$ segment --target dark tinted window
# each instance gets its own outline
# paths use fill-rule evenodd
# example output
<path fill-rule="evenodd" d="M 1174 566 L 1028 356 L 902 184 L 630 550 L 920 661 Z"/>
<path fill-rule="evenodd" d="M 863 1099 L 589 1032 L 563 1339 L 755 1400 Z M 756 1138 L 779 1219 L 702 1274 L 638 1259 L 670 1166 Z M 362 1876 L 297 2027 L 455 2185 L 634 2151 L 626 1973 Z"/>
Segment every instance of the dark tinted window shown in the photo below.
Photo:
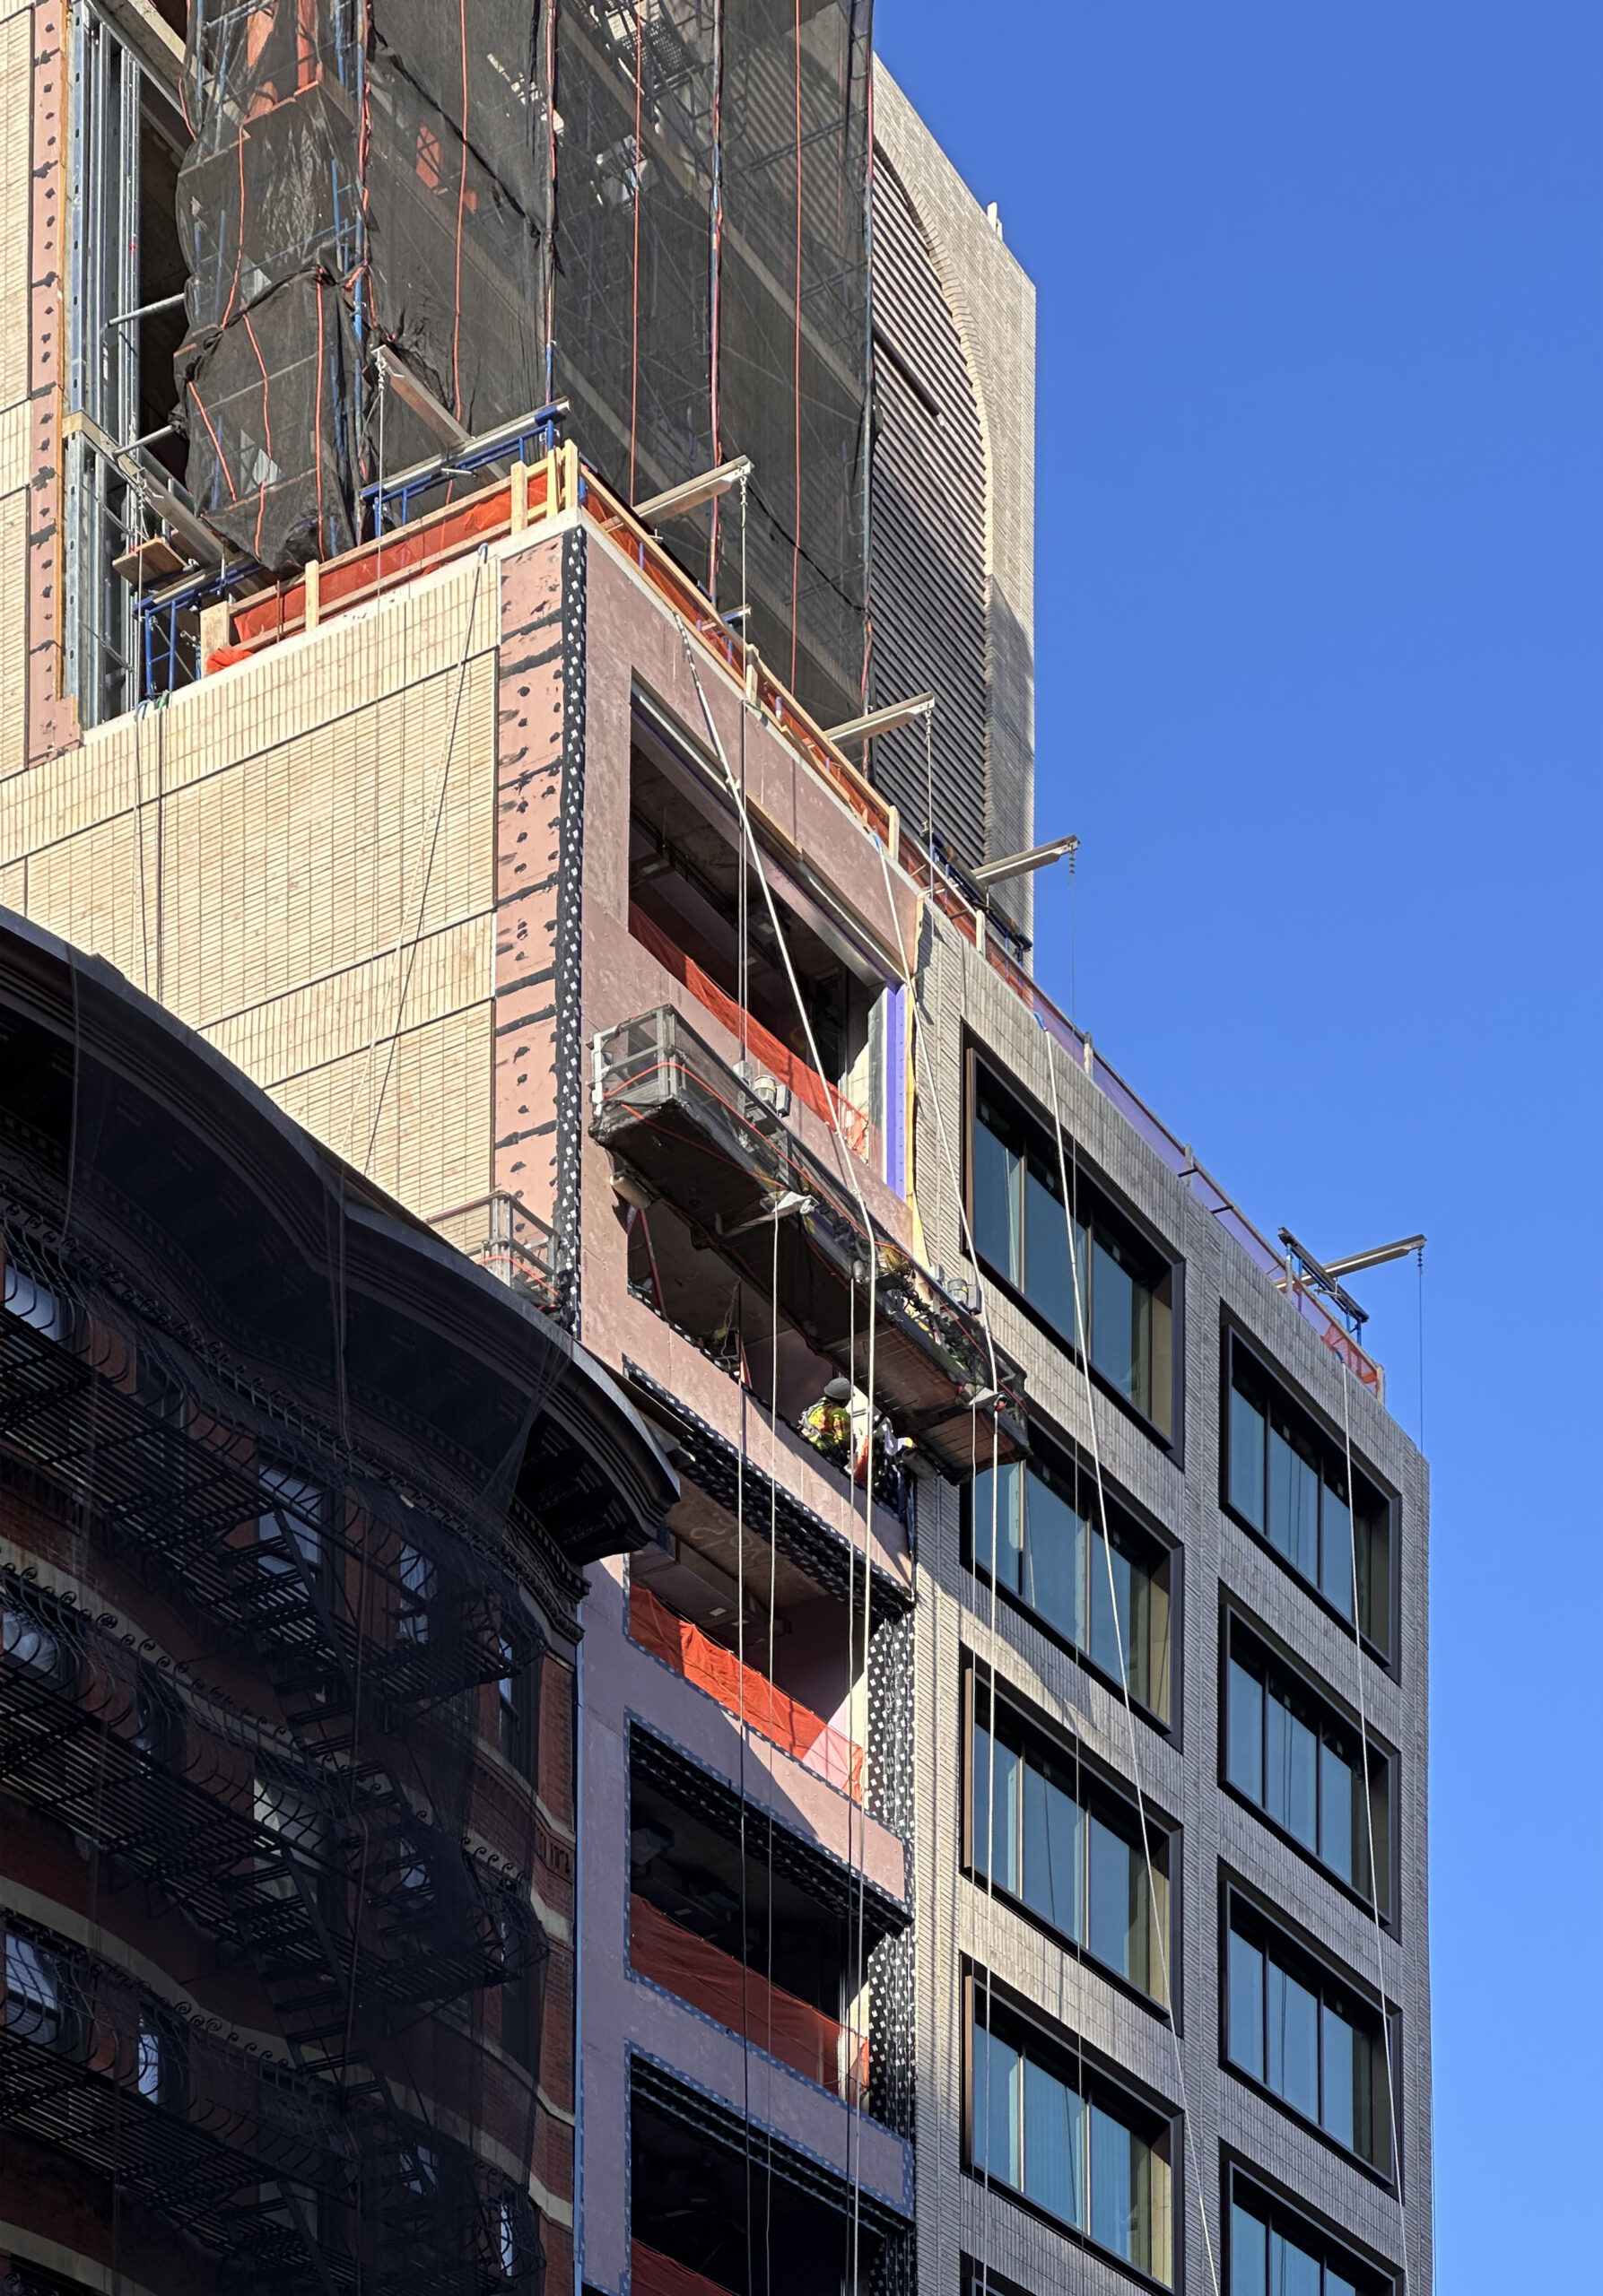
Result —
<path fill-rule="evenodd" d="M 1085 1318 L 1091 1363 L 1097 1373 L 1165 1437 L 1173 1433 L 1172 1324 L 1173 1270 L 1161 1254 L 1068 1163 L 1068 1184 L 1075 1203 L 1066 1210 L 1062 1163 L 1050 1135 L 979 1071 L 971 1144 L 973 1241 L 978 1256 L 1020 1292 L 1069 1346 L 1078 1346 L 1078 1314 Z"/>
<path fill-rule="evenodd" d="M 1368 1898 L 1371 1838 L 1379 1871 L 1379 1903 L 1387 1909 L 1389 1879 L 1389 1764 L 1370 1743 L 1366 1796 L 1364 1751 L 1359 1735 L 1321 1703 L 1290 1670 L 1278 1665 L 1237 1620 L 1229 1628 L 1225 1706 L 1227 1781 L 1348 1886 Z"/>
<path fill-rule="evenodd" d="M 1382 1649 L 1388 1643 L 1389 1507 L 1381 1493 L 1355 1472 L 1356 1507 L 1350 1505 L 1345 1446 L 1336 1442 L 1273 1381 L 1246 1349 L 1233 1339 L 1225 1433 L 1225 1500 L 1230 1509 L 1349 1622 L 1355 1619 L 1366 1639 Z"/>

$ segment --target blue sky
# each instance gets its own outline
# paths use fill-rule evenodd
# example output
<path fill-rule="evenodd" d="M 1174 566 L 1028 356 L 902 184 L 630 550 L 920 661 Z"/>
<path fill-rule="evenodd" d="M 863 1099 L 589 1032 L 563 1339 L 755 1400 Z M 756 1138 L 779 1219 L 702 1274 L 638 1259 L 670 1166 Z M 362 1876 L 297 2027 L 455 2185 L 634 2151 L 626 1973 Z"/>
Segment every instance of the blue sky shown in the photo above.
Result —
<path fill-rule="evenodd" d="M 1599 1178 L 1599 862 L 1603 848 L 1603 8 L 1585 0 L 1348 0 L 1343 5 L 1089 0 L 961 10 L 944 0 L 878 0 L 879 49 L 1004 230 L 1038 287 L 1038 831 L 1078 833 L 1077 1008 L 1108 1055 L 1270 1233 L 1283 1222 L 1329 1255 L 1424 1229 L 1424 1435 L 1433 1463 L 1433 1855 L 1439 2255 L 1441 2296 L 1601 2287 L 1596 2202 L 1603 2041 L 1595 1967 L 1602 1892 L 1594 1681 L 1603 1670 L 1603 1529 L 1591 1472 L 1603 1274 L 1591 1255 Z M 1399 1418 L 1413 1431 L 1419 1405 L 1413 1265 L 1355 1281 Z M 1039 937 L 1041 978 L 1067 996 L 1067 928 L 1055 900 Z"/>

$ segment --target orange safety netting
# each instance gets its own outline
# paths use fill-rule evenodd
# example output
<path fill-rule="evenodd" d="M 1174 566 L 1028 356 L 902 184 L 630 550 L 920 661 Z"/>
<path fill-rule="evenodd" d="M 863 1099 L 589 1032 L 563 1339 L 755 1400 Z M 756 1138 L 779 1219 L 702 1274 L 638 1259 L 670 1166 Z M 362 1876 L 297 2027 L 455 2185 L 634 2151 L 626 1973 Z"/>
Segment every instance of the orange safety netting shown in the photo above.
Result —
<path fill-rule="evenodd" d="M 640 1895 L 631 1894 L 630 1959 L 634 1969 L 807 2078 L 836 2092 L 847 2104 L 866 2102 L 868 2084 L 868 2044 L 867 2039 L 850 2033 L 835 2020 L 762 1978 L 710 1944 L 677 1926 Z"/>
<path fill-rule="evenodd" d="M 688 1622 L 679 1619 L 639 1582 L 631 1585 L 629 1630 L 632 1639 L 749 1723 L 752 1727 L 859 1804 L 863 1798 L 865 1759 L 863 1749 L 798 1701 L 788 1696 Z"/>
<path fill-rule="evenodd" d="M 632 901 L 629 912 L 631 934 L 709 1011 L 736 1036 L 774 1076 L 828 1123 L 836 1124 L 854 1154 L 869 1158 L 874 1129 L 867 1117 L 741 1007 Z"/>
<path fill-rule="evenodd" d="M 729 2296 L 729 2292 L 718 2283 L 636 2240 L 632 2242 L 632 2286 L 634 2296 Z"/>

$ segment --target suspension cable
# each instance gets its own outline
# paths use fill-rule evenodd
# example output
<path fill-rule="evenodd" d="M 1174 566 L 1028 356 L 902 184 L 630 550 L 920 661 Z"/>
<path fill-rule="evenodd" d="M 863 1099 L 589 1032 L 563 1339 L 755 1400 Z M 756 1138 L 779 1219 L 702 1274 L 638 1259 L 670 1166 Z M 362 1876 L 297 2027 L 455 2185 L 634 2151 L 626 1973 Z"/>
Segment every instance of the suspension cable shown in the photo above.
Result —
<path fill-rule="evenodd" d="M 767 1668 L 770 1715 L 773 1713 L 777 1622 L 777 1536 L 779 1455 L 777 1427 L 779 1317 L 778 1301 L 780 1222 L 772 1221 L 772 1257 L 771 1291 L 770 1418 L 769 1471 L 770 1499 Z M 771 1805 L 767 1826 L 767 1923 L 765 1975 L 767 1984 L 768 2053 L 772 2056 L 773 1970 L 774 1819 Z M 771 2241 L 773 2133 L 771 2120 L 766 2126 L 766 2161 L 764 2196 L 764 2296 L 771 2288 Z"/>
<path fill-rule="evenodd" d="M 1106 1506 L 1094 1410 L 1094 1390 L 1091 1383 L 1088 1355 L 1085 1349 L 1083 1305 L 1064 1161 L 1063 1134 L 1051 1046 L 1048 1039 L 1048 1072 L 1053 1101 L 1061 1185 L 1065 1195 L 1064 1212 L 1068 1229 L 1069 1256 L 1076 1296 L 1076 1329 L 1080 1335 L 1080 1358 L 1086 1382 L 1093 1457 L 1104 1551 L 1114 1622 L 1121 1684 L 1129 1742 L 1133 1777 L 1147 1875 L 1149 1908 L 1155 1903 L 1154 1879 L 1128 1671 L 1111 1564 L 1111 1550 L 1107 1533 Z M 975 1269 L 976 1292 L 994 1367 L 995 1352 L 971 1226 L 962 1196 L 939 1095 L 932 1091 L 939 1137 L 956 1206 L 963 1239 Z M 1172 2039 L 1180 2095 L 1182 2130 L 1189 2134 L 1190 2120 L 1189 2097 L 1178 2031 L 1175 2024 L 1167 1945 L 1162 1926 L 1157 1934 L 1164 1999 L 1163 2005 Z M 1220 2296 L 1220 2283 L 1200 2177 L 1198 2181 L 1198 2201 L 1213 2296 Z M 891 885 L 888 856 L 877 839 L 888 905 L 904 972 L 908 974 L 906 950 Z M 993 1639 L 997 1578 L 995 1540 L 997 1482 L 993 1475 L 993 1534 L 991 1591 Z M 992 1709 L 991 1756 L 994 1779 L 995 1641 L 992 1645 Z M 988 1827 L 994 1827 L 994 1806 L 988 1809 Z M 907 975 L 917 1004 L 918 991 Z M 988 1869 L 992 1863 L 988 1842 Z M 920 1048 L 915 1039 L 915 1056 Z M 984 2180 L 989 2188 L 989 2175 Z"/>
<path fill-rule="evenodd" d="M 732 771 L 697 669 L 686 626 L 681 618 L 679 625 L 684 649 L 709 739 L 735 804 L 744 838 L 762 893 L 815 1074 L 825 1075 L 812 1022 L 801 994 L 787 939 L 749 815 L 745 788 Z M 869 1475 L 865 1490 L 864 1541 L 865 1583 L 867 1587 L 872 1535 L 872 1483 L 875 1355 L 878 1252 L 872 1222 L 832 1098 L 828 1101 L 830 1126 L 841 1171 L 857 1203 L 867 1258 L 869 1352 L 867 1407 Z M 858 1853 L 852 1857 L 853 1823 L 849 1777 L 847 1820 L 849 1868 L 858 1866 L 858 1937 L 865 1918 L 867 1812 L 859 1805 L 856 1828 Z M 852 2109 L 851 2174 L 854 2273 L 861 2209 L 860 2169 L 862 2102 L 859 2092 Z M 849 1685 L 853 1635 L 852 1606 L 848 1601 L 848 1671 Z M 858 1278 L 854 1268 L 849 1292 L 854 1326 Z M 847 1354 L 855 1387 L 855 1328 Z M 745 719 L 749 705 L 743 682 L 740 707 L 744 745 Z M 855 1523 L 855 1478 L 851 1486 L 850 1512 Z M 865 1637 L 865 1699 L 867 1694 L 867 1640 Z M 867 1779 L 861 1780 L 861 1792 L 867 1793 Z M 742 1446 L 744 1457 L 745 1432 L 743 1414 Z M 849 1578 L 849 1593 L 855 1583 Z"/>
<path fill-rule="evenodd" d="M 741 2026 L 746 2285 L 752 2287 L 753 2240 L 752 2179 L 753 2173 L 750 2108 L 750 2032 L 748 1956 L 749 1947 L 747 1872 L 747 1761 L 745 1555 L 745 1474 L 747 1457 L 745 1381 L 743 1376 L 739 1388 L 740 1440 L 736 1457 L 736 1653 L 740 1888 Z M 741 1370 L 746 1370 L 743 1334 L 741 1337 Z M 732 1312 L 739 1316 L 739 1288 Z"/>
<path fill-rule="evenodd" d="M 1163 1992 L 1163 2009 L 1171 2037 L 1180 2100 L 1182 2140 L 1194 2152 L 1187 2081 L 1175 2015 L 1165 1921 L 1155 1922 L 1156 1886 L 1122 1622 L 1117 1597 L 1083 1294 L 1053 1047 L 1042 1025 L 1075 1304 L 1076 1345 L 1085 1387 L 1087 1416 L 1102 1547 L 1114 1631 L 1131 1766 L 1147 1882 L 1149 1920 L 1157 1943 Z M 1202 2176 L 1196 2175 L 1198 2213 L 1214 2296 L 1221 2292 Z"/>
<path fill-rule="evenodd" d="M 415 926 L 408 942 L 404 927 L 392 953 L 392 961 L 406 947 L 406 957 L 382 1075 L 374 1104 L 367 1147 L 361 1170 L 369 1173 L 376 1147 L 382 1111 L 394 1065 L 418 949 L 422 940 L 428 899 L 442 826 L 466 678 L 472 655 L 482 578 L 487 552 L 483 545 L 475 556 L 474 576 L 443 763 L 427 848 Z"/>
<path fill-rule="evenodd" d="M 997 1551 L 999 1511 L 998 1430 L 996 1413 L 999 1386 L 997 1353 L 986 1293 L 940 1099 L 931 1077 L 928 1096 L 933 1105 L 943 1159 L 963 1244 L 973 1267 L 977 1309 L 986 1343 L 991 1387 L 991 1550 L 987 1665 L 989 1711 L 985 1909 L 983 1931 L 985 1953 L 986 2106 L 987 2146 L 980 2181 L 988 2199 L 991 2186 L 989 2127 L 995 1892 L 994 1857 L 997 1650 L 998 1647 Z M 903 976 L 913 1001 L 915 1024 L 920 1017 L 919 990 L 909 966 L 906 946 L 894 901 L 885 847 L 876 838 L 889 909 Z M 980 2283 L 989 2296 L 989 2249 L 990 2210 L 982 2210 Z M 971 1402 L 971 1462 L 979 1457 L 978 1403 Z M 1076 2029 L 1084 2023 L 1083 1974 L 1076 1961 Z M 928 1070 L 928 1056 L 923 1045 L 921 1027 L 913 1029 L 915 1081 L 921 1057 Z M 974 1583 L 973 1610 L 977 1618 L 981 1614 L 977 1561 L 971 1551 L 970 1569 Z M 1076 1723 L 1076 1772 L 1078 1762 L 1078 1731 Z"/>

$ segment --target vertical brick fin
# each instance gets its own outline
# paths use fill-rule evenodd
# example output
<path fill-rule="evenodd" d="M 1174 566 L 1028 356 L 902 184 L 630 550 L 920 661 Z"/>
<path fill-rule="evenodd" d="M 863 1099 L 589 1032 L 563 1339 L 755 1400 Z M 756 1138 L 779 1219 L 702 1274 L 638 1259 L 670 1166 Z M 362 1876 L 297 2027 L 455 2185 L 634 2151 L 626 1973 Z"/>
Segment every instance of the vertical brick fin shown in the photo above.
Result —
<path fill-rule="evenodd" d="M 521 1200 L 539 1221 L 558 1227 L 558 1062 L 559 888 L 564 869 L 568 808 L 564 796 L 569 714 L 565 691 L 564 543 L 555 538 L 506 557 L 501 563 L 496 778 L 494 1187 Z"/>
<path fill-rule="evenodd" d="M 565 535 L 562 544 L 562 768 L 560 824 L 561 861 L 556 907 L 556 1134 L 554 1231 L 562 1271 L 568 1321 L 577 1330 L 579 1319 L 580 1152 L 583 1131 L 586 1048 L 582 1023 L 581 975 L 582 867 L 586 726 L 587 540 L 577 529 Z"/>
<path fill-rule="evenodd" d="M 29 300 L 27 319 L 30 469 L 27 570 L 27 761 L 37 763 L 78 743 L 76 710 L 62 692 L 63 600 L 62 468 L 61 430 L 65 313 L 63 279 L 66 260 L 65 148 L 68 62 L 61 0 L 48 0 L 32 10 L 31 87 L 29 94 L 30 198 L 27 218 L 7 218 L 8 229 L 21 223 L 28 240 Z M 8 310 L 3 319 L 7 328 L 22 325 L 21 314 Z"/>

